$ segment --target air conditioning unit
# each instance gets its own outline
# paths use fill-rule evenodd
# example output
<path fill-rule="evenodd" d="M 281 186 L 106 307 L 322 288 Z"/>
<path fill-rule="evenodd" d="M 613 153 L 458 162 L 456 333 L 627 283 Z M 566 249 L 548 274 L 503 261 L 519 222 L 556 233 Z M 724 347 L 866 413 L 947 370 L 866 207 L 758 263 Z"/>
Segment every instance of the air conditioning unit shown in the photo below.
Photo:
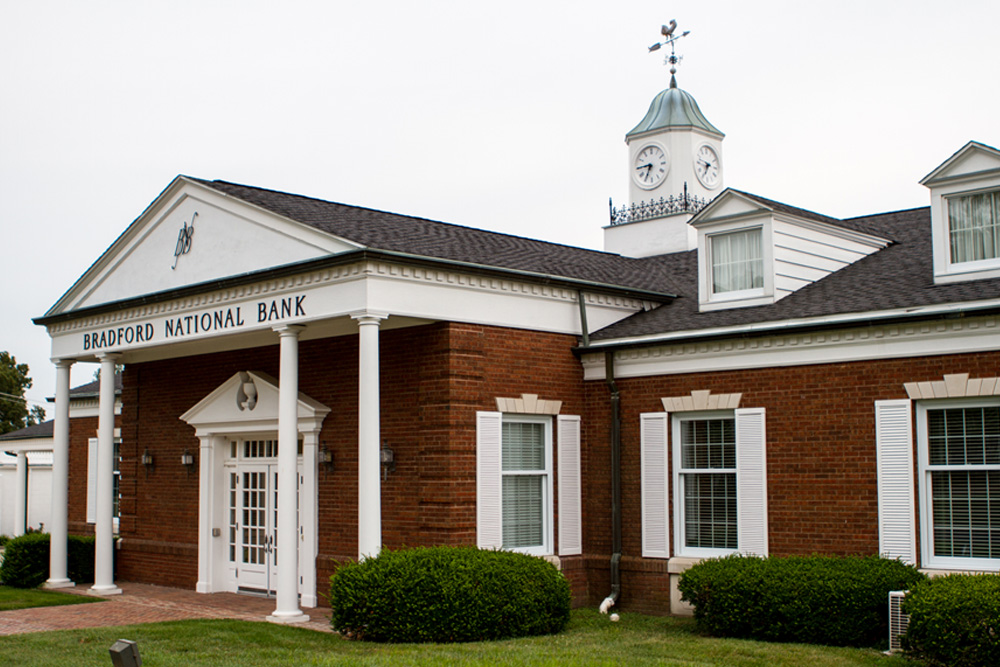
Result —
<path fill-rule="evenodd" d="M 889 651 L 890 653 L 902 650 L 900 638 L 905 633 L 909 623 L 909 615 L 902 612 L 902 603 L 905 596 L 908 591 L 890 591 L 888 595 L 889 611 Z"/>

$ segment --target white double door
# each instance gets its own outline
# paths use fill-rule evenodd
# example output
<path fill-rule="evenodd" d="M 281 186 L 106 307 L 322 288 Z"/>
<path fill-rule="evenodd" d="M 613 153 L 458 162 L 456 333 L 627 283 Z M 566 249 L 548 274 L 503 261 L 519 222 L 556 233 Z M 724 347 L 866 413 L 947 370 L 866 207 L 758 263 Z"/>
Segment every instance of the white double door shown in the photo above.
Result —
<path fill-rule="evenodd" d="M 261 453 L 274 454 L 274 457 L 243 457 L 229 473 L 229 549 L 230 561 L 235 567 L 236 585 L 237 591 L 262 595 L 275 596 L 278 570 L 285 558 L 298 559 L 298 553 L 288 555 L 278 552 L 278 531 L 286 528 L 278 525 L 278 468 L 276 458 L 277 443 L 273 441 L 252 441 L 241 443 L 246 454 L 256 454 L 259 443 Z M 296 482 L 301 483 L 301 469 L 296 476 Z M 289 529 L 302 533 L 297 524 Z"/>

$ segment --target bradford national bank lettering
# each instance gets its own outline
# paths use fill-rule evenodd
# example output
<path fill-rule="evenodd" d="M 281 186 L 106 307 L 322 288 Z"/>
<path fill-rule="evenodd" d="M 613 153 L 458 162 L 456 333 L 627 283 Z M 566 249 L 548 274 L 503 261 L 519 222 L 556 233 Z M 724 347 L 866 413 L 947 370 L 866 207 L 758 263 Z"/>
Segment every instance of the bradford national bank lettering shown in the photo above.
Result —
<path fill-rule="evenodd" d="M 111 328 L 83 334 L 83 349 L 87 351 L 174 339 L 220 331 L 238 329 L 248 326 L 243 305 L 162 319 L 160 328 L 149 322 Z M 248 310 L 257 315 L 253 324 L 264 324 L 282 321 L 289 318 L 306 316 L 305 301 L 306 295 L 297 295 L 290 297 L 255 302 Z"/>

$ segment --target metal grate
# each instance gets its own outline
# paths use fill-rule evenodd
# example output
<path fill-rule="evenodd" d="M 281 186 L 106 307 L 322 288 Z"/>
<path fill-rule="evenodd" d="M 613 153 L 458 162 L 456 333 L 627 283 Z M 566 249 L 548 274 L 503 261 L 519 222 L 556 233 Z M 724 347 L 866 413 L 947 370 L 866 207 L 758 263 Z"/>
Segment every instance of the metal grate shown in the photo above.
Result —
<path fill-rule="evenodd" d="M 890 591 L 888 595 L 889 609 L 889 651 L 894 652 L 902 650 L 901 637 L 906 631 L 909 621 L 909 615 L 902 612 L 901 606 L 907 591 Z"/>

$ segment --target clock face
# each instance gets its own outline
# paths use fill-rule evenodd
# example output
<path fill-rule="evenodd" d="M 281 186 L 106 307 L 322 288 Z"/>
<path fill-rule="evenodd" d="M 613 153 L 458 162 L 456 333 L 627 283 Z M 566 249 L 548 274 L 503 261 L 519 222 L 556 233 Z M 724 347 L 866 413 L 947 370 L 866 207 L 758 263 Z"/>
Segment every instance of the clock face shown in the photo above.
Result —
<path fill-rule="evenodd" d="M 712 147 L 704 143 L 696 152 L 695 157 L 695 169 L 696 175 L 700 182 L 707 188 L 712 189 L 718 186 L 720 182 L 720 160 L 718 155 Z"/>
<path fill-rule="evenodd" d="M 650 190 L 655 188 L 663 182 L 669 170 L 669 162 L 665 150 L 657 144 L 648 144 L 640 149 L 635 156 L 632 175 L 635 182 L 640 188 Z"/>

